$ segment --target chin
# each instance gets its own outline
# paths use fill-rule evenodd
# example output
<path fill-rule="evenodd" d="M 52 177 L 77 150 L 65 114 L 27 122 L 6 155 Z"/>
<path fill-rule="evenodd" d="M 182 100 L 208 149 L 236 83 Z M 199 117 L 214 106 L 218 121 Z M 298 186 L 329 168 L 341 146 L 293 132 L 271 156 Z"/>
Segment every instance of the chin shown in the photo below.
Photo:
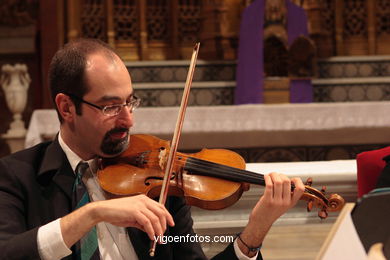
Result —
<path fill-rule="evenodd" d="M 115 157 L 121 154 L 126 151 L 129 145 L 129 143 L 130 142 L 126 141 L 127 142 L 120 145 L 109 147 L 109 149 L 101 149 L 100 153 L 105 155 L 104 156 L 104 157 L 111 158 L 111 157 Z"/>

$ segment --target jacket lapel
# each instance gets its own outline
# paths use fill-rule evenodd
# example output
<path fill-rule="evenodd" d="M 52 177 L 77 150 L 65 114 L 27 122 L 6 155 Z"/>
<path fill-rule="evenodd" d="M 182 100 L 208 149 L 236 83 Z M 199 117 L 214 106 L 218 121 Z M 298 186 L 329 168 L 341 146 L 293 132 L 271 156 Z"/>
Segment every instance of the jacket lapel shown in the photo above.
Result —
<path fill-rule="evenodd" d="M 44 186 L 48 185 L 53 181 L 65 195 L 66 195 L 70 201 L 72 197 L 72 190 L 75 176 L 67 159 L 65 154 L 61 148 L 58 141 L 58 137 L 56 137 L 54 141 L 49 145 L 44 154 L 44 155 L 37 178 L 39 183 Z"/>

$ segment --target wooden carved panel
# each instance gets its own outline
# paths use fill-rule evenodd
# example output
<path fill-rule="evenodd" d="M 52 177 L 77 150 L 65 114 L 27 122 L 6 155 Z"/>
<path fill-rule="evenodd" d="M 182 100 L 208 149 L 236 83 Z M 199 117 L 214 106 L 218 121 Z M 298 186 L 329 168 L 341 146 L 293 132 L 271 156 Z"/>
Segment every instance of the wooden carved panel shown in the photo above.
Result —
<path fill-rule="evenodd" d="M 201 14 L 202 6 L 200 0 L 179 0 L 179 7 L 178 30 L 178 34 L 179 42 L 192 45 L 199 40 L 199 37 L 201 25 Z"/>
<path fill-rule="evenodd" d="M 170 15 L 171 17 L 169 6 L 169 1 L 165 0 L 148 0 L 147 5 L 147 24 L 148 40 L 151 44 L 153 42 L 168 43 L 170 39 L 170 32 L 171 32 L 169 27 L 170 23 Z"/>
<path fill-rule="evenodd" d="M 354 36 L 367 36 L 367 26 L 366 22 L 367 16 L 366 4 L 364 0 L 353 0 L 348 1 L 344 1 L 344 16 L 345 20 L 344 29 L 344 37 L 347 39 Z"/>
<path fill-rule="evenodd" d="M 368 47 L 367 38 L 368 34 L 367 29 L 368 28 L 367 21 L 367 9 L 365 0 L 349 0 L 344 2 L 343 16 L 344 22 L 343 28 L 344 48 L 344 53 L 347 55 L 364 55 L 368 53 Z"/>
<path fill-rule="evenodd" d="M 376 4 L 375 8 L 376 20 L 375 19 L 376 36 L 377 40 L 376 41 L 377 45 L 376 48 L 377 54 L 389 54 L 390 52 L 390 2 L 386 0 L 376 0 L 375 3 Z"/>
<path fill-rule="evenodd" d="M 104 0 L 83 0 L 81 6 L 81 35 L 85 37 L 94 38 L 100 39 L 107 42 L 107 24 L 105 19 L 106 15 Z"/>
<path fill-rule="evenodd" d="M 334 55 L 335 53 L 334 39 L 336 31 L 335 30 L 335 0 L 313 0 L 311 1 L 302 1 L 304 5 L 301 5 L 305 10 L 307 16 L 308 28 L 310 38 L 314 41 L 317 48 L 316 53 L 317 57 L 325 58 Z M 298 1 L 294 1 L 295 3 Z"/>
<path fill-rule="evenodd" d="M 334 1 L 332 0 L 327 0 L 322 2 L 323 6 L 323 7 L 320 14 L 323 21 L 322 26 L 323 24 L 323 30 L 328 34 L 331 36 L 334 34 L 335 30 L 335 22 L 334 24 L 335 16 L 335 8 Z"/>
<path fill-rule="evenodd" d="M 377 29 L 376 31 L 378 36 L 385 35 L 390 35 L 390 2 L 387 0 L 376 0 L 376 23 Z"/>
<path fill-rule="evenodd" d="M 139 7 L 136 0 L 114 0 L 113 16 L 115 32 L 115 40 L 118 42 L 135 42 L 139 41 Z"/>

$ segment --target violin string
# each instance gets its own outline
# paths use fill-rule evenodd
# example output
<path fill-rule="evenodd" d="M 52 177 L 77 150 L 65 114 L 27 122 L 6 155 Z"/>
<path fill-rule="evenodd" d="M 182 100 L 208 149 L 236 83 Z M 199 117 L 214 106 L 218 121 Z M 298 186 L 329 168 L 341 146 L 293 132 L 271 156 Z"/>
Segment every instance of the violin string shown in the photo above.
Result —
<path fill-rule="evenodd" d="M 197 168 L 202 171 L 206 176 L 208 172 L 214 172 L 218 170 L 214 175 L 217 175 L 217 177 L 229 177 L 232 175 L 234 175 L 241 178 L 241 182 L 242 181 L 259 183 L 264 181 L 263 176 L 259 174 L 232 167 L 227 166 L 211 162 L 191 157 L 186 156 L 187 158 L 191 158 L 192 160 L 183 161 L 183 160 L 176 159 L 177 164 L 184 166 L 193 167 Z M 158 157 L 154 157 L 152 160 L 150 156 L 148 159 L 148 164 L 153 166 L 158 165 Z M 251 178 L 249 181 L 247 177 Z M 184 157 L 182 156 L 176 156 L 179 157 Z"/>
<path fill-rule="evenodd" d="M 237 176 L 240 180 L 238 181 L 249 182 L 255 184 L 259 184 L 259 182 L 265 184 L 264 178 L 262 174 L 248 171 L 224 165 L 196 158 L 189 155 L 180 154 L 176 156 L 176 164 L 183 166 L 193 167 L 197 168 L 203 172 L 207 171 L 209 172 L 214 170 L 214 171 L 218 168 L 224 168 L 223 170 L 219 169 L 215 174 L 210 174 L 216 176 L 214 177 L 229 178 L 232 176 Z M 160 167 L 159 160 L 160 162 L 159 152 L 155 151 L 147 151 L 148 155 L 147 158 L 148 165 L 155 167 Z M 316 196 L 316 194 L 309 189 L 305 188 L 304 192 Z M 188 161 L 189 157 L 191 159 L 197 159 Z M 211 175 L 206 173 L 203 175 Z"/>
<path fill-rule="evenodd" d="M 216 175 L 219 177 L 225 177 L 232 174 L 236 175 L 240 177 L 244 177 L 245 178 L 241 181 L 249 181 L 245 177 L 247 177 L 254 179 L 257 185 L 258 181 L 264 182 L 264 178 L 262 174 L 252 172 L 232 167 L 215 163 L 209 161 L 203 160 L 185 155 L 179 155 L 176 157 L 183 158 L 190 158 L 194 160 L 187 161 L 177 160 L 176 162 L 180 165 L 184 166 L 185 165 L 189 166 L 198 167 L 204 170 L 209 171 L 224 168 L 225 172 L 220 170 Z M 158 161 L 159 160 L 158 156 L 154 156 L 156 157 L 149 156 L 148 164 L 159 166 Z M 226 170 L 228 171 L 228 175 L 225 174 Z M 153 160 L 150 159 L 153 158 Z"/>
<path fill-rule="evenodd" d="M 265 184 L 264 175 L 236 168 L 223 165 L 216 164 L 212 162 L 207 161 L 198 159 L 193 162 L 193 158 L 189 158 L 192 160 L 187 161 L 186 166 L 189 165 L 189 169 L 192 166 L 197 168 L 197 170 L 201 171 L 205 171 L 209 172 L 211 170 L 215 172 L 212 174 L 204 174 L 213 177 L 220 177 L 225 179 L 234 179 L 234 181 L 239 181 L 248 182 L 254 184 Z M 304 192 L 308 193 L 315 196 L 318 195 L 306 188 L 305 188 Z M 210 168 L 207 164 L 218 165 L 218 167 Z M 239 177 L 235 179 L 234 177 Z M 232 177 L 233 174 L 233 178 Z"/>
<path fill-rule="evenodd" d="M 218 164 L 204 160 L 198 159 L 196 158 L 195 162 L 192 161 L 194 160 L 187 161 L 186 164 L 197 167 L 203 167 L 204 170 L 210 170 L 210 168 L 215 171 L 215 167 L 213 167 L 215 165 L 221 168 L 225 171 L 219 172 L 217 173 L 218 177 L 225 177 L 231 175 L 229 174 L 234 174 L 240 177 L 244 177 L 242 181 L 247 181 L 251 182 L 251 180 L 254 180 L 253 184 L 259 184 L 258 182 L 265 184 L 264 175 L 257 173 L 244 170 L 224 165 Z M 306 192 L 310 194 L 315 195 L 312 191 L 306 188 L 305 188 L 304 192 Z M 194 157 L 190 157 L 188 158 L 194 159 Z"/>
<path fill-rule="evenodd" d="M 197 165 L 197 163 L 204 165 L 208 164 L 210 166 L 224 166 L 231 170 L 245 171 L 245 170 L 240 169 L 212 162 L 200 159 L 186 155 L 177 155 L 176 163 L 177 163 L 180 165 L 184 165 L 190 162 L 181 159 L 183 159 L 191 158 L 192 159 L 196 159 L 196 163 L 193 163 L 193 165 Z M 156 155 L 157 156 L 148 156 L 148 164 L 153 164 L 156 163 L 157 165 L 160 158 Z M 246 172 L 246 173 L 251 174 L 255 177 L 260 175 L 261 176 L 260 174 L 247 171 Z"/>
<path fill-rule="evenodd" d="M 265 185 L 264 175 L 232 167 L 225 165 L 204 160 L 195 157 L 191 157 L 191 155 L 178 154 L 176 155 L 175 164 L 182 167 L 187 168 L 189 173 L 191 174 L 191 170 L 195 171 L 195 175 L 196 174 L 213 177 L 218 177 L 220 178 L 238 182 L 247 182 L 255 184 Z M 146 151 L 137 155 L 135 161 L 138 162 L 139 161 L 147 163 L 149 168 L 157 168 L 161 169 L 160 163 L 161 159 L 160 152 L 154 151 Z M 322 200 L 327 206 L 329 203 L 328 199 L 320 192 L 316 192 L 309 189 L 305 187 L 304 192 Z M 291 185 L 294 187 L 294 184 Z"/>
<path fill-rule="evenodd" d="M 190 158 L 192 159 L 188 159 L 185 167 L 194 168 L 194 170 L 199 171 L 207 175 L 208 175 L 230 179 L 235 179 L 236 181 L 240 181 L 254 183 L 258 184 L 264 182 L 263 176 L 259 174 L 254 173 L 228 166 L 207 161 L 194 158 Z"/>

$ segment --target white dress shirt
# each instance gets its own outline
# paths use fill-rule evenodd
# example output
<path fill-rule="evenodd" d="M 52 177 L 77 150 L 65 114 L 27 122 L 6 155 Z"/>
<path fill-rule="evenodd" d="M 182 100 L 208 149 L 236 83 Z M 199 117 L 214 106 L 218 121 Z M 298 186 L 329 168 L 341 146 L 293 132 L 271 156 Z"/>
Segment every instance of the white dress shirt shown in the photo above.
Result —
<path fill-rule="evenodd" d="M 97 229 L 99 250 L 101 259 L 107 260 L 138 259 L 132 244 L 125 228 L 112 225 L 105 222 L 97 223 Z M 59 218 L 39 228 L 37 237 L 38 249 L 41 259 L 45 260 L 60 259 L 71 254 L 72 252 L 66 245 L 62 236 Z M 106 199 L 102 190 L 96 179 L 96 160 L 92 159 L 88 163 L 90 167 L 83 176 L 83 181 L 87 188 L 91 201 L 97 201 Z M 75 171 L 77 165 L 82 160 L 78 155 L 73 152 L 63 140 L 60 133 L 58 136 L 59 144 L 65 153 L 73 171 Z M 255 260 L 257 255 L 250 258 L 243 254 L 239 248 L 236 239 L 234 242 L 234 249 L 235 253 L 240 260 Z"/>
<path fill-rule="evenodd" d="M 101 222 L 96 225 L 97 230 L 100 258 L 106 260 L 138 259 L 128 235 L 126 229 L 122 227 L 115 226 L 105 222 Z M 60 259 L 71 254 L 72 252 L 64 243 L 61 231 L 60 222 L 60 218 L 43 226 L 38 229 L 38 247 L 41 259 Z M 104 194 L 95 178 L 96 168 L 96 161 L 91 159 L 88 163 L 90 167 L 83 175 L 83 181 L 87 188 L 91 201 L 105 200 Z M 60 146 L 64 151 L 73 171 L 75 171 L 78 164 L 82 159 L 69 148 L 63 140 L 60 133 L 58 136 Z"/>

